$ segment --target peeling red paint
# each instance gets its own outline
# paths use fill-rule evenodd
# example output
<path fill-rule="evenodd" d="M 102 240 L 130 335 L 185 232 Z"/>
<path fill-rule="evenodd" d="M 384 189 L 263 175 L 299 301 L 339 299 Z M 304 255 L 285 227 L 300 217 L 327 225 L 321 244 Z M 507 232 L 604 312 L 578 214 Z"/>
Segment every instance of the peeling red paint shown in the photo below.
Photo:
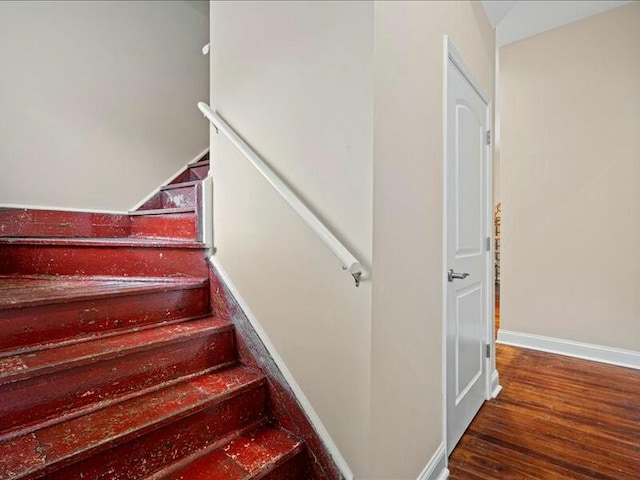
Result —
<path fill-rule="evenodd" d="M 194 240 L 197 238 L 198 227 L 196 213 L 177 213 L 173 214 L 131 216 L 131 236 L 136 237 L 180 238 Z"/>
<path fill-rule="evenodd" d="M 229 319 L 234 324 L 239 357 L 243 363 L 264 372 L 267 378 L 269 395 L 269 409 L 282 427 L 304 440 L 309 454 L 310 471 L 307 477 L 316 480 L 339 480 L 343 477 L 334 462 L 327 448 L 321 440 L 288 384 L 248 320 L 233 297 L 225 288 L 212 267 L 210 267 L 209 281 L 210 285 L 212 309 L 218 317 Z"/>
<path fill-rule="evenodd" d="M 203 372 L 230 365 L 237 360 L 231 330 L 228 324 L 209 319 L 205 319 L 151 330 L 22 355 L 20 361 L 29 366 L 0 375 L 0 382 L 11 382 L 0 386 L 0 431 L 6 434 L 36 427 L 44 422 L 84 414 L 121 400 L 144 389 L 153 390 Z M 39 396 L 28 395 L 35 390 L 40 392 Z M 46 382 L 41 378 L 46 375 Z"/>
<path fill-rule="evenodd" d="M 128 215 L 42 210 L 14 209 L 0 209 L 0 236 L 23 237 L 37 236 L 56 237 L 120 237 L 127 236 L 130 232 L 130 223 Z"/>
<path fill-rule="evenodd" d="M 114 279 L 109 281 L 80 279 L 76 281 L 52 278 L 24 278 L 0 277 L 0 324 L 2 331 L 0 338 L 0 357 L 3 351 L 43 348 L 49 344 L 91 338 L 111 334 L 115 331 L 123 333 L 128 329 L 144 327 L 204 315 L 209 312 L 208 293 L 202 280 L 183 279 L 168 281 L 158 279 L 142 282 L 130 282 L 125 279 Z M 54 286 L 59 280 L 63 288 Z M 85 281 L 88 287 L 83 291 Z"/>
<path fill-rule="evenodd" d="M 116 240 L 109 242 L 107 238 L 94 241 L 86 239 L 61 239 L 47 243 L 47 239 L 24 239 L 0 238 L 0 274 L 55 275 L 96 275 L 146 277 L 171 276 L 190 276 L 200 278 L 207 278 L 206 265 L 203 261 L 204 245 L 185 242 L 139 239 Z"/>
<path fill-rule="evenodd" d="M 39 443 L 35 435 L 31 434 L 11 441 L 6 443 L 0 443 L 0 478 L 5 479 L 14 478 L 24 471 L 32 471 L 44 465 L 46 461 L 45 455 L 41 451 Z"/>
<path fill-rule="evenodd" d="M 251 478 L 292 479 L 309 479 L 307 468 L 306 459 L 303 453 L 301 442 L 293 439 L 290 434 L 280 429 L 271 427 L 261 427 L 238 437 L 222 447 L 200 458 L 186 466 L 161 477 L 153 477 L 168 480 L 243 480 Z"/>
<path fill-rule="evenodd" d="M 299 412 L 281 415 L 289 398 L 270 372 L 247 354 L 248 348 L 229 320 L 235 315 L 216 276 L 209 273 L 204 246 L 195 240 L 202 223 L 197 214 L 202 198 L 202 180 L 209 170 L 208 155 L 188 168 L 142 207 L 158 210 L 140 210 L 128 216 L 93 215 L 74 212 L 0 210 L 0 446 L 0 480 L 46 478 L 50 480 L 217 479 L 314 480 L 339 478 L 323 474 L 315 450 L 311 470 L 304 441 L 274 424 L 273 412 L 285 421 L 285 428 L 299 431 Z"/>

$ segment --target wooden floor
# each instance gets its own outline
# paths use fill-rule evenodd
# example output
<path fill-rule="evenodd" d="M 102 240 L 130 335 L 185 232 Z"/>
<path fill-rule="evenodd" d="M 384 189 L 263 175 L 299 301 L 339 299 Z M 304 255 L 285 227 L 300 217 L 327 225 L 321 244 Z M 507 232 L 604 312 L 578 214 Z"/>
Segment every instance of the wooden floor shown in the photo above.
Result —
<path fill-rule="evenodd" d="M 450 480 L 527 479 L 535 480 L 560 479 L 640 480 L 640 371 L 586 361 L 530 350 L 498 345 L 498 369 L 503 390 L 497 399 L 485 404 L 450 457 Z"/>

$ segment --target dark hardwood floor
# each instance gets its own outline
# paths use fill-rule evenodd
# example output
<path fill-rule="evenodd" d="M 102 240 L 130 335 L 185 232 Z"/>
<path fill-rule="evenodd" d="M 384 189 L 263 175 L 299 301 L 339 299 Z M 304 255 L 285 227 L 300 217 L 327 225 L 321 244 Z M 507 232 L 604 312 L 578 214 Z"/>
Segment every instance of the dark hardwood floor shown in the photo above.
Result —
<path fill-rule="evenodd" d="M 498 345 L 497 359 L 503 391 L 497 399 L 485 404 L 450 457 L 450 480 L 506 479 L 541 480 L 551 479 L 616 480 L 640 480 L 640 371 L 524 349 Z"/>

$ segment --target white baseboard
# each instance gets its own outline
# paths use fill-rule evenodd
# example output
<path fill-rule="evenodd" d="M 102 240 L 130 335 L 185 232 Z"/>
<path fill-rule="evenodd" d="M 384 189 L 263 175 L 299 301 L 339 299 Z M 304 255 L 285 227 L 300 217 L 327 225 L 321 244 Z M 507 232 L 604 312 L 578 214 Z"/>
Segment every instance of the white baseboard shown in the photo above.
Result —
<path fill-rule="evenodd" d="M 349 466 L 309 401 L 289 370 L 285 363 L 247 303 L 243 298 L 218 260 L 215 256 L 211 256 L 210 261 L 233 296 L 244 313 L 267 350 L 287 382 L 317 433 L 325 445 L 336 465 L 346 480 L 353 480 L 354 476 Z"/>
<path fill-rule="evenodd" d="M 51 206 L 34 205 L 16 204 L 12 204 L 4 203 L 0 204 L 0 208 L 15 209 L 41 210 L 62 211 L 73 212 L 107 214 L 124 215 L 128 215 L 127 211 L 106 210 L 100 209 L 78 208 L 69 207 Z"/>
<path fill-rule="evenodd" d="M 209 146 L 195 157 L 165 180 L 160 186 L 146 196 L 139 202 L 130 209 L 131 212 L 135 211 L 143 205 L 157 193 L 160 191 L 160 187 L 168 184 L 172 180 L 179 175 L 185 171 L 191 164 L 196 162 L 209 151 Z"/>
<path fill-rule="evenodd" d="M 588 360 L 620 366 L 636 369 L 640 369 L 640 352 L 609 347 L 531 334 L 508 331 L 501 328 L 498 333 L 498 343 L 537 350 L 552 353 Z"/>
<path fill-rule="evenodd" d="M 442 442 L 426 466 L 420 474 L 417 480 L 446 480 L 449 475 L 449 471 L 447 468 L 447 463 L 446 446 Z"/>
<path fill-rule="evenodd" d="M 491 386 L 492 398 L 496 399 L 502 390 L 502 386 L 500 385 L 499 378 L 499 374 L 497 370 L 495 370 L 492 375 L 491 382 Z"/>

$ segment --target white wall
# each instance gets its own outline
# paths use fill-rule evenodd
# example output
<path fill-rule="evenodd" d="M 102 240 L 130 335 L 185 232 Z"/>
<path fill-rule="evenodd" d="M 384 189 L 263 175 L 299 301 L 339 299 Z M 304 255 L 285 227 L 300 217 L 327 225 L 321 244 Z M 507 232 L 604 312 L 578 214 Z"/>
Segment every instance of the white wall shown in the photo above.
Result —
<path fill-rule="evenodd" d="M 306 394 L 358 479 L 415 480 L 442 441 L 442 285 L 443 45 L 443 35 L 448 33 L 488 93 L 494 90 L 494 34 L 479 2 L 211 2 L 211 96 L 213 106 L 305 199 L 368 267 L 373 263 L 373 277 L 358 289 L 323 245 L 225 138 L 212 132 L 216 256 L 245 299 Z"/>
<path fill-rule="evenodd" d="M 306 201 L 367 267 L 371 264 L 372 238 L 373 58 L 373 2 L 211 2 L 211 104 Z M 359 479 L 365 476 L 369 405 L 371 282 L 365 280 L 358 289 L 331 253 L 270 186 L 222 135 L 212 135 L 216 256 L 256 316 Z"/>
<path fill-rule="evenodd" d="M 502 223 L 502 288 L 501 329 L 640 351 L 640 75 L 640 3 L 634 3 L 502 48 L 500 54 L 501 149 L 503 214 Z"/>
<path fill-rule="evenodd" d="M 384 2 L 376 3 L 375 52 L 374 202 L 373 255 L 374 265 L 372 363 L 370 479 L 415 479 L 443 441 L 442 331 L 443 241 L 443 76 L 445 65 L 443 54 L 443 35 L 447 34 L 484 90 L 494 92 L 494 33 L 479 2 Z"/>
<path fill-rule="evenodd" d="M 127 210 L 207 146 L 207 125 L 196 108 L 197 101 L 208 98 L 208 59 L 202 56 L 200 48 L 208 41 L 208 18 L 183 1 L 82 2 L 0 2 L 0 57 L 2 64 L 0 79 L 0 203 L 119 210 Z"/>

